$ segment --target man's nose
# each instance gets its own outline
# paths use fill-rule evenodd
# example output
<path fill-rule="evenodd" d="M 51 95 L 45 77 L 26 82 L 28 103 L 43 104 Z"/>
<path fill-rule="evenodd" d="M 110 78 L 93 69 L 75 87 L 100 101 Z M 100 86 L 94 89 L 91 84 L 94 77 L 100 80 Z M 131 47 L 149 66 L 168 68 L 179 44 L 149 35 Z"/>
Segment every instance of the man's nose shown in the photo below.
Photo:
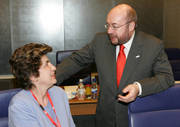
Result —
<path fill-rule="evenodd" d="M 109 34 L 111 34 L 113 31 L 111 27 L 108 27 L 107 32 Z"/>

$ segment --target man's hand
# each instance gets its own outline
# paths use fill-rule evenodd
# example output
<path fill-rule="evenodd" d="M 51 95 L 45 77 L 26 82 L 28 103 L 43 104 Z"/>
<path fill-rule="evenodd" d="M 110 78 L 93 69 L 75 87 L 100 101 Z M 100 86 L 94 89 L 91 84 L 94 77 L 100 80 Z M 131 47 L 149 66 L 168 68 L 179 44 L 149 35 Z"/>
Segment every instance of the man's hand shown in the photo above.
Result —
<path fill-rule="evenodd" d="M 118 96 L 118 100 L 123 102 L 127 103 L 131 102 L 135 100 L 139 93 L 139 88 L 137 84 L 129 84 L 129 85 L 125 87 L 122 91 L 124 94 L 125 92 L 125 96 L 124 96 L 120 94 Z"/>

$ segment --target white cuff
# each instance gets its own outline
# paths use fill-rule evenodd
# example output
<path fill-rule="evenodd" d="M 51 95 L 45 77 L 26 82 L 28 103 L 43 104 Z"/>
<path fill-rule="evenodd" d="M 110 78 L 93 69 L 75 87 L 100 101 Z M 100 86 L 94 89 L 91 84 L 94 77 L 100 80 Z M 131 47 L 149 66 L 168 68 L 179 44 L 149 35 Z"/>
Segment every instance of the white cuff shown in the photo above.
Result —
<path fill-rule="evenodd" d="M 138 96 L 142 95 L 142 88 L 140 83 L 139 82 L 135 82 L 132 84 L 137 84 L 139 88 L 139 92 Z"/>

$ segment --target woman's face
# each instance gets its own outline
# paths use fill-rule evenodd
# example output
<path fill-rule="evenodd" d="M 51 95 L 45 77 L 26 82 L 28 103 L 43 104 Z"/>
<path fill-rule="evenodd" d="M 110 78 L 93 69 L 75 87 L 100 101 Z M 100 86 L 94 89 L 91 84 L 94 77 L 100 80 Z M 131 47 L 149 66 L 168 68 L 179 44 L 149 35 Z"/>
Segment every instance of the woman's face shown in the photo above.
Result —
<path fill-rule="evenodd" d="M 41 61 L 41 65 L 39 69 L 39 76 L 37 82 L 38 80 L 38 84 L 45 86 L 46 85 L 48 87 L 50 87 L 57 82 L 55 74 L 56 68 L 52 63 L 51 65 L 51 63 L 46 55 L 44 55 L 43 57 L 42 55 Z"/>

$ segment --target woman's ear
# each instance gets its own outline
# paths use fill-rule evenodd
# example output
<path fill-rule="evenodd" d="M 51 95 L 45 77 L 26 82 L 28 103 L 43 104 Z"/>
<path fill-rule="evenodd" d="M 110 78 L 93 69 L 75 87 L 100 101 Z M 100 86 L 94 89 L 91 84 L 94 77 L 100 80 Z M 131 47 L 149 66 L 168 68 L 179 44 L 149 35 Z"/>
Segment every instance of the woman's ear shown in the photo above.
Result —
<path fill-rule="evenodd" d="M 33 84 L 37 82 L 38 80 L 38 78 L 34 76 L 30 76 L 30 79 Z"/>

